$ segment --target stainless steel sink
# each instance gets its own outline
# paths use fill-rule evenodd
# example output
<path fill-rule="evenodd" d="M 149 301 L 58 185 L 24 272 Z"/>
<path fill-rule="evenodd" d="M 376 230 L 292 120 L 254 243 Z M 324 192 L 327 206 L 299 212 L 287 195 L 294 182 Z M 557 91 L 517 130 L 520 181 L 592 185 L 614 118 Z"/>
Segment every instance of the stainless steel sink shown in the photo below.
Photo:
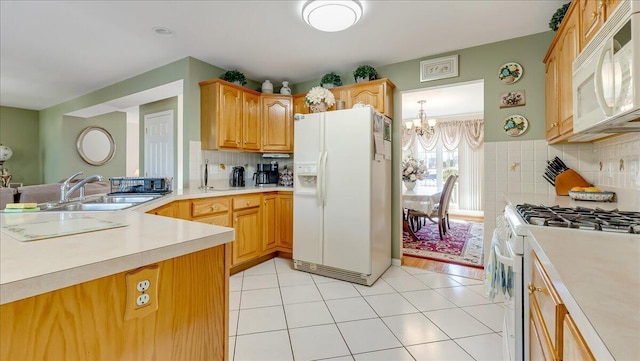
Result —
<path fill-rule="evenodd" d="M 60 212 L 77 211 L 112 211 L 125 209 L 163 196 L 158 194 L 151 195 L 147 194 L 143 195 L 139 194 L 118 194 L 116 195 L 105 195 L 89 197 L 83 200 L 79 200 L 66 203 L 47 203 L 38 205 L 42 211 Z"/>
<path fill-rule="evenodd" d="M 134 203 L 87 203 L 73 202 L 71 203 L 67 203 L 50 206 L 51 207 L 42 208 L 43 211 L 58 211 L 62 212 L 69 211 L 111 211 L 124 209 L 130 207 L 134 205 Z"/>

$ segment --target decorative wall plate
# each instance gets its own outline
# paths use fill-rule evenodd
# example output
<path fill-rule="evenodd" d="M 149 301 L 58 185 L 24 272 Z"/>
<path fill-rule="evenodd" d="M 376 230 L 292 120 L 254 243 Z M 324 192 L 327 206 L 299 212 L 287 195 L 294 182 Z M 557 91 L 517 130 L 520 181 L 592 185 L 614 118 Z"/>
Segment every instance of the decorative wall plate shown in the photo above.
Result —
<path fill-rule="evenodd" d="M 502 65 L 499 69 L 498 78 L 505 84 L 512 84 L 518 81 L 523 75 L 523 69 L 521 65 L 517 63 L 513 62 L 509 62 Z"/>
<path fill-rule="evenodd" d="M 504 119 L 503 129 L 506 134 L 510 136 L 519 136 L 523 134 L 527 130 L 528 126 L 528 120 L 524 116 L 520 115 L 513 115 Z"/>

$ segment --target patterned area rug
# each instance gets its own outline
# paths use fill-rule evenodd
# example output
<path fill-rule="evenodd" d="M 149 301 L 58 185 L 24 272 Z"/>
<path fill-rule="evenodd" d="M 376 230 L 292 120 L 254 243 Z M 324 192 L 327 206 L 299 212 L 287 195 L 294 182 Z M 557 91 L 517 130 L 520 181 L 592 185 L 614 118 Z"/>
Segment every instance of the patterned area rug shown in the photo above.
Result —
<path fill-rule="evenodd" d="M 403 234 L 403 254 L 409 256 L 436 260 L 479 268 L 483 268 L 483 242 L 484 232 L 482 223 L 464 221 L 460 220 L 450 220 L 451 227 L 444 236 L 444 240 L 440 240 L 438 232 L 438 225 L 427 220 L 426 224 L 417 232 L 415 237 L 405 228 Z"/>

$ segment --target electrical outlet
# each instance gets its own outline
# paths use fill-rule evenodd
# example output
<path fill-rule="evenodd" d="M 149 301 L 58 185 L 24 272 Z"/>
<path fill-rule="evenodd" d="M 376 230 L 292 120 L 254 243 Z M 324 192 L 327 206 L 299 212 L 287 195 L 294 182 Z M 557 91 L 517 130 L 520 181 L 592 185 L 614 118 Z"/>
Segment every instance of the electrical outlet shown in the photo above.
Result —
<path fill-rule="evenodd" d="M 151 313 L 155 312 L 158 308 L 158 295 L 159 265 L 152 265 L 140 268 L 128 273 L 125 275 L 126 283 L 126 301 L 124 319 L 127 320 L 144 317 Z"/>

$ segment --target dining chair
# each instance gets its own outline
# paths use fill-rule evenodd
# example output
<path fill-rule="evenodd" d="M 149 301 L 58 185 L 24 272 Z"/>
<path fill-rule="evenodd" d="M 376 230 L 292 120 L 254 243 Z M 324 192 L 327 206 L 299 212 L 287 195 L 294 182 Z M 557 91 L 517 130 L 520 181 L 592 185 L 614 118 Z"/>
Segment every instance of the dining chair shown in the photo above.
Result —
<path fill-rule="evenodd" d="M 439 203 L 435 204 L 432 209 L 431 213 L 428 214 L 423 212 L 411 209 L 408 212 L 407 217 L 409 225 L 414 233 L 418 231 L 426 223 L 425 219 L 429 219 L 432 222 L 438 224 L 439 234 L 441 241 L 448 230 L 450 227 L 448 210 L 454 185 L 458 178 L 458 175 L 451 175 L 446 180 L 440 195 Z M 433 218 L 437 217 L 437 221 Z"/>

